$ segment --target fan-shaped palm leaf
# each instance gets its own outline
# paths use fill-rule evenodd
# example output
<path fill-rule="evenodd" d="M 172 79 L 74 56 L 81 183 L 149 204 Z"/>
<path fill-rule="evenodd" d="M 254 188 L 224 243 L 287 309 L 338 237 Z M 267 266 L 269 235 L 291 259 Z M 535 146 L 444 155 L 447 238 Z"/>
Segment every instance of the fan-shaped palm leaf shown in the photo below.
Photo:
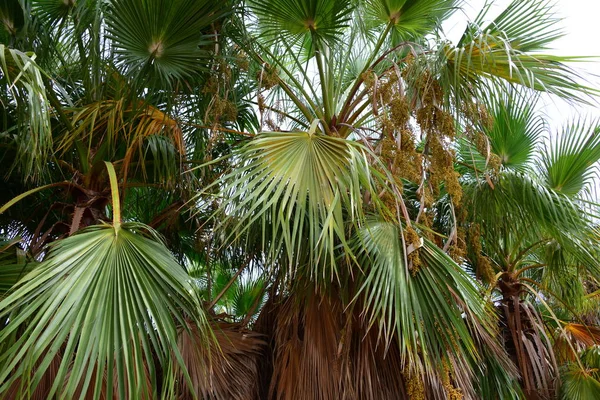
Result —
<path fill-rule="evenodd" d="M 480 154 L 483 150 L 474 144 L 478 139 L 473 140 L 461 139 L 458 144 L 458 158 L 462 163 L 480 172 L 485 171 L 489 165 L 503 167 L 512 171 L 525 173 L 533 167 L 533 158 L 541 137 L 545 130 L 544 120 L 533 112 L 537 98 L 522 93 L 511 91 L 491 94 L 484 102 L 491 123 L 478 121 L 479 128 L 486 136 L 480 140 L 486 140 L 484 154 Z M 490 162 L 492 156 L 498 158 L 496 163 Z"/>
<path fill-rule="evenodd" d="M 146 1 L 141 0 L 111 1 L 111 6 L 106 15 L 108 30 L 116 48 L 117 55 L 127 71 L 135 73 L 142 71 L 150 74 L 150 78 L 158 78 L 164 82 L 169 82 L 173 79 L 189 78 L 210 59 L 206 49 L 201 48 L 209 42 L 206 35 L 217 33 L 210 30 L 212 24 L 219 20 L 228 10 L 229 2 L 214 2 L 206 0 Z"/>
<path fill-rule="evenodd" d="M 542 171 L 547 186 L 570 197 L 580 195 L 586 184 L 590 183 L 593 178 L 598 172 L 596 163 L 600 158 L 600 121 L 593 121 L 586 123 L 580 120 L 568 125 L 554 143 L 547 145 L 542 157 Z"/>
<path fill-rule="evenodd" d="M 32 11 L 38 16 L 44 19 L 47 24 L 54 24 L 68 17 L 71 12 L 75 8 L 76 2 L 72 0 L 33 0 L 32 5 Z"/>
<path fill-rule="evenodd" d="M 511 44 L 517 45 L 520 51 L 524 52 L 545 50 L 550 43 L 563 35 L 562 28 L 557 24 L 560 20 L 553 11 L 552 1 L 546 0 L 514 0 L 507 4 L 504 10 L 484 27 L 482 26 L 493 3 L 488 1 L 475 20 L 468 28 L 459 41 L 459 45 L 473 41 L 476 35 L 482 32 L 486 32 L 494 35 L 498 34 L 510 39 Z"/>
<path fill-rule="evenodd" d="M 0 313 L 10 321 L 0 333 L 0 342 L 4 342 L 0 390 L 5 391 L 15 379 L 23 379 L 22 390 L 29 391 L 36 387 L 52 359 L 62 351 L 63 356 L 56 380 L 48 396 L 57 395 L 61 398 L 73 398 L 75 392 L 92 390 L 96 399 L 105 391 L 112 392 L 113 377 L 117 378 L 119 398 L 147 398 L 156 395 L 159 365 L 163 367 L 167 374 L 163 382 L 165 391 L 169 390 L 168 366 L 171 362 L 171 352 L 176 346 L 176 324 L 184 324 L 184 314 L 197 317 L 201 328 L 204 323 L 198 314 L 199 306 L 190 295 L 191 290 L 187 276 L 168 251 L 145 226 L 126 222 L 119 229 L 110 225 L 91 227 L 80 233 L 53 244 L 47 259 L 21 281 L 9 295 L 0 302 Z M 18 336 L 11 342 L 6 341 L 18 332 Z M 150 388 L 144 384 L 147 379 L 153 384 Z M 150 238 L 142 232 L 150 232 Z M 39 367 L 33 367 L 40 360 Z"/>
<path fill-rule="evenodd" d="M 504 226 L 503 220 L 510 215 L 514 216 L 519 215 L 519 219 L 510 223 L 531 224 L 530 228 L 541 227 L 549 232 L 559 233 L 567 231 L 575 233 L 581 230 L 582 224 L 587 225 L 586 218 L 578 207 L 569 198 L 552 190 L 537 182 L 527 175 L 507 171 L 498 176 L 493 182 L 494 188 L 485 181 L 467 183 L 464 188 L 465 198 L 469 198 L 469 214 L 491 226 Z"/>
<path fill-rule="evenodd" d="M 257 16 L 260 28 L 265 35 L 272 38 L 282 35 L 294 44 L 306 39 L 332 44 L 340 38 L 341 30 L 347 26 L 352 8 L 352 2 L 347 0 L 251 0 L 250 5 Z M 315 43 L 321 47 L 323 43 Z"/>
<path fill-rule="evenodd" d="M 291 266 L 306 263 L 312 266 L 311 273 L 316 277 L 333 278 L 337 264 L 335 258 L 334 249 L 340 243 L 349 250 L 346 241 L 346 225 L 348 221 L 356 223 L 362 219 L 362 191 L 371 191 L 372 197 L 377 198 L 373 190 L 371 172 L 362 148 L 354 142 L 307 132 L 281 133 L 273 132 L 259 135 L 236 154 L 237 167 L 221 179 L 223 202 L 221 208 L 234 227 L 231 232 L 241 235 L 256 222 L 262 223 L 263 238 L 271 237 L 268 252 L 272 258 L 286 256 Z"/>
<path fill-rule="evenodd" d="M 537 99 L 517 93 L 500 94 L 495 98 L 490 99 L 488 109 L 494 124 L 483 129 L 489 140 L 492 152 L 498 156 L 503 166 L 509 169 L 523 172 L 530 167 L 535 148 L 545 128 L 543 119 L 535 114 L 533 109 Z"/>
<path fill-rule="evenodd" d="M 484 94 L 488 80 L 497 78 L 541 91 L 545 91 L 569 99 L 583 99 L 581 93 L 594 93 L 595 91 L 579 83 L 578 74 L 565 63 L 578 61 L 578 57 L 561 57 L 535 52 L 545 49 L 548 44 L 560 37 L 555 18 L 548 18 L 552 13 L 552 3 L 546 0 L 513 0 L 502 13 L 486 27 L 481 26 L 486 16 L 485 12 L 480 15 L 475 23 L 468 26 L 463 36 L 456 47 L 447 45 L 441 49 L 441 57 L 447 61 L 446 68 L 443 72 L 445 85 L 452 89 L 459 98 L 467 98 L 476 94 L 472 89 L 477 89 L 477 94 Z M 490 10 L 488 5 L 483 11 Z"/>
<path fill-rule="evenodd" d="M 562 375 L 563 383 L 561 389 L 561 400 L 585 400 L 597 398 L 600 393 L 600 381 L 593 376 L 592 371 L 579 369 L 576 367 L 572 367 L 574 368 Z"/>
<path fill-rule="evenodd" d="M 265 293 L 265 282 L 261 279 L 248 279 L 244 282 L 241 282 L 237 287 L 233 297 L 233 313 L 237 318 L 249 317 L 247 318 L 254 317 L 259 311 L 264 301 Z"/>
<path fill-rule="evenodd" d="M 17 244 L 21 241 L 17 239 L 6 241 L 0 239 L 0 298 L 14 286 L 17 282 L 37 265 L 37 263 L 32 261 L 28 261 L 21 250 L 17 248 Z"/>
<path fill-rule="evenodd" d="M 405 39 L 423 36 L 429 33 L 454 9 L 458 1 L 454 0 L 368 0 L 366 3 L 367 12 L 371 15 L 374 20 L 375 24 L 389 24 L 395 28 L 399 35 Z"/>

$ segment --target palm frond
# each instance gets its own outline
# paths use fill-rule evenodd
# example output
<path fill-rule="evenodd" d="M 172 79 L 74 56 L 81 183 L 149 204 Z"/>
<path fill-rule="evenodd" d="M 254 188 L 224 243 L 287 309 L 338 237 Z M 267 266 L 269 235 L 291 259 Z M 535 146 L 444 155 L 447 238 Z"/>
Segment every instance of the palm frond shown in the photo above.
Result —
<path fill-rule="evenodd" d="M 245 282 L 242 282 L 238 285 L 233 297 L 233 314 L 239 318 L 242 317 L 253 317 L 259 312 L 261 307 L 264 302 L 265 294 L 264 295 L 265 285 L 264 280 L 260 279 L 249 279 Z"/>
<path fill-rule="evenodd" d="M 373 20 L 372 24 L 376 26 L 381 25 L 390 24 L 395 30 L 404 40 L 422 37 L 432 32 L 440 23 L 444 19 L 455 9 L 459 1 L 455 0 L 369 0 L 364 3 L 368 14 Z"/>
<path fill-rule="evenodd" d="M 142 78 L 169 84 L 173 80 L 188 78 L 205 66 L 210 58 L 205 46 L 210 43 L 209 36 L 217 34 L 211 24 L 215 23 L 228 12 L 229 2 L 213 2 L 206 0 L 146 1 L 139 0 L 111 1 L 111 6 L 107 12 L 106 19 L 109 34 L 114 43 L 117 56 L 126 71 L 134 75 L 141 74 Z"/>
<path fill-rule="evenodd" d="M 28 260 L 23 251 L 18 248 L 18 244 L 21 240 L 18 238 L 10 240 L 2 240 L 0 237 L 0 299 L 24 276 L 34 268 L 37 264 L 36 262 Z"/>
<path fill-rule="evenodd" d="M 564 195 L 557 193 L 537 182 L 528 175 L 506 171 L 492 181 L 493 187 L 485 180 L 466 182 L 464 188 L 465 198 L 469 199 L 469 214 L 489 227 L 496 226 L 501 227 L 510 215 L 510 223 L 522 225 L 529 225 L 530 229 L 545 229 L 558 235 L 562 232 L 569 232 L 573 234 L 580 232 L 582 227 L 589 224 L 589 218 L 581 212 L 577 205 Z"/>
<path fill-rule="evenodd" d="M 560 18 L 556 15 L 552 0 L 512 0 L 497 16 L 484 27 L 485 20 L 490 7 L 491 2 L 487 2 L 473 23 L 467 28 L 459 41 L 458 46 L 474 41 L 476 36 L 484 32 L 494 35 L 501 35 L 508 39 L 513 46 L 523 52 L 547 50 L 548 45 L 563 35 L 563 30 L 560 24 Z"/>
<path fill-rule="evenodd" d="M 453 91 L 458 98 L 467 99 L 485 92 L 489 82 L 499 79 L 556 95 L 571 100 L 589 101 L 588 96 L 598 91 L 579 83 L 582 77 L 567 64 L 581 59 L 574 57 L 561 57 L 539 52 L 561 36 L 556 19 L 547 17 L 552 15 L 552 2 L 545 0 L 513 0 L 501 14 L 486 27 L 477 26 L 485 20 L 485 13 L 480 16 L 475 24 L 469 25 L 457 46 L 445 45 L 440 50 L 440 56 L 447 64 L 442 70 L 443 81 L 449 92 Z"/>
<path fill-rule="evenodd" d="M 593 178 L 598 176 L 597 162 L 600 158 L 600 121 L 593 121 L 587 122 L 580 120 L 567 125 L 553 143 L 546 144 L 546 149 L 543 153 L 541 163 L 543 178 L 548 186 L 554 190 L 571 197 L 580 195 L 585 186 L 591 182 Z"/>
<path fill-rule="evenodd" d="M 141 103 L 133 104 L 123 99 L 94 102 L 84 106 L 67 110 L 67 115 L 71 117 L 71 125 L 75 127 L 73 130 L 65 129 L 57 135 L 55 151 L 61 156 L 77 150 L 80 171 L 86 173 L 91 169 L 104 169 L 103 163 L 106 158 L 110 159 L 123 160 L 121 168 L 122 174 L 127 178 L 131 175 L 136 175 L 144 180 L 149 180 L 162 183 L 172 183 L 181 171 L 181 162 L 186 151 L 182 129 L 176 121 L 155 107 Z"/>
<path fill-rule="evenodd" d="M 600 393 L 600 381 L 593 375 L 593 371 L 583 370 L 575 366 L 572 369 L 562 375 L 561 400 L 584 400 L 597 398 Z"/>
<path fill-rule="evenodd" d="M 258 223 L 262 228 L 263 246 L 269 246 L 268 253 L 271 259 L 285 256 L 291 268 L 306 263 L 311 267 L 310 273 L 313 278 L 332 280 L 336 274 L 337 263 L 334 249 L 340 244 L 347 249 L 346 223 L 359 223 L 362 217 L 362 191 L 373 191 L 371 172 L 363 149 L 356 143 L 342 139 L 304 132 L 282 133 L 262 133 L 235 154 L 237 167 L 220 180 L 223 202 L 220 207 L 225 216 L 225 221 L 234 226 L 231 231 L 240 236 L 253 225 Z M 265 242 L 266 236 L 271 238 L 269 243 Z"/>
<path fill-rule="evenodd" d="M 493 121 L 491 127 L 484 127 L 483 131 L 489 139 L 491 151 L 499 157 L 503 167 L 516 171 L 523 172 L 532 165 L 534 152 L 545 129 L 545 125 L 543 119 L 534 113 L 536 98 L 512 92 L 507 94 L 499 94 L 490 98 L 488 107 L 488 111 Z"/>
<path fill-rule="evenodd" d="M 75 7 L 75 1 L 49 0 L 34 0 L 32 3 L 32 12 L 43 19 L 46 24 L 58 24 L 69 16 Z"/>
<path fill-rule="evenodd" d="M 422 245 L 409 244 L 400 227 L 392 223 L 373 221 L 360 230 L 358 239 L 355 243 L 365 275 L 361 288 L 362 296 L 369 320 L 388 338 L 397 333 L 402 358 L 418 371 L 430 373 L 440 366 L 447 354 L 451 351 L 455 368 L 460 368 L 469 376 L 469 363 L 480 358 L 462 313 L 465 312 L 473 318 L 474 323 L 487 326 L 490 316 L 472 279 L 442 251 L 426 239 L 422 239 Z M 413 256 L 409 261 L 407 249 L 418 256 L 418 260 Z"/>
<path fill-rule="evenodd" d="M 17 156 L 14 164 L 8 172 L 16 168 L 20 170 L 21 175 L 27 179 L 36 180 L 43 174 L 45 165 L 52 155 L 52 147 L 53 143 L 50 122 L 50 112 L 46 95 L 46 88 L 43 78 L 44 73 L 35 62 L 35 55 L 27 54 L 15 49 L 8 48 L 4 44 L 0 44 L 0 82 L 4 87 L 6 106 L 10 104 L 17 107 L 17 124 L 11 128 L 17 130 L 15 137 L 17 152 Z"/>
<path fill-rule="evenodd" d="M 457 148 L 458 152 L 457 157 L 459 162 L 470 169 L 460 169 L 464 174 L 483 173 L 492 168 L 502 168 L 517 172 L 525 173 L 532 170 L 535 152 L 546 129 L 544 120 L 533 111 L 538 97 L 514 90 L 509 90 L 489 94 L 482 102 L 484 104 L 487 121 L 473 121 L 479 131 L 486 136 L 465 137 L 458 139 Z M 484 144 L 477 144 L 480 140 Z"/>
<path fill-rule="evenodd" d="M 281 35 L 292 43 L 298 44 L 305 40 L 314 41 L 313 45 L 332 44 L 341 39 L 340 35 L 343 28 L 347 27 L 352 9 L 352 1 L 343 0 L 251 0 L 249 5 L 258 18 L 259 27 L 267 39 L 274 39 Z"/>
<path fill-rule="evenodd" d="M 46 260 L 19 282 L 9 295 L 0 302 L 0 313 L 10 321 L 0 333 L 0 341 L 5 342 L 17 332 L 18 336 L 6 346 L 2 356 L 1 390 L 5 392 L 16 379 L 22 379 L 22 391 L 34 390 L 52 359 L 61 352 L 62 360 L 54 384 L 47 395 L 73 398 L 75 393 L 91 390 L 96 398 L 103 392 L 115 390 L 119 397 L 149 398 L 157 387 L 159 366 L 165 367 L 172 363 L 172 349 L 176 348 L 176 324 L 184 324 L 184 314 L 195 319 L 201 329 L 205 329 L 205 321 L 195 300 L 190 296 L 191 288 L 184 270 L 174 260 L 169 252 L 144 225 L 125 222 L 118 231 L 111 225 L 91 227 L 66 239 L 54 243 Z M 168 392 L 169 368 L 165 368 L 164 390 Z M 152 382 L 150 388 L 142 382 Z M 175 358 L 181 362 L 180 356 L 175 353 Z M 113 386 L 114 377 L 119 384 Z M 149 238 L 142 232 L 150 232 Z M 94 370 L 95 380 L 90 378 Z"/>

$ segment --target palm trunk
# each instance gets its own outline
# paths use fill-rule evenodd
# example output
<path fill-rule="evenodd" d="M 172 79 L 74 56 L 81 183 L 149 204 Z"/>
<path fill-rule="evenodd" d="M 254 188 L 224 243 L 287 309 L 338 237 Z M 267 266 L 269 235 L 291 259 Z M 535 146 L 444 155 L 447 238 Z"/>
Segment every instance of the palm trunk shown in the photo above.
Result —
<path fill-rule="evenodd" d="M 511 277 L 504 277 L 497 283 L 503 296 L 500 307 L 501 317 L 501 327 L 506 349 L 520 371 L 522 388 L 527 399 L 532 400 L 551 399 L 555 398 L 557 391 L 557 370 L 551 345 L 544 331 L 543 321 L 533 306 L 522 299 L 522 285 L 516 280 Z"/>

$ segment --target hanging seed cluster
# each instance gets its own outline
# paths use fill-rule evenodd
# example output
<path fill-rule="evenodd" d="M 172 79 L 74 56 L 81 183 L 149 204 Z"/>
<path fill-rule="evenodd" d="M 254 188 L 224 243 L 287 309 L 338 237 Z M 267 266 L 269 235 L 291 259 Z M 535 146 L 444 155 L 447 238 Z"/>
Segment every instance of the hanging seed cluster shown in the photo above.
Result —
<path fill-rule="evenodd" d="M 451 377 L 452 369 L 448 362 L 444 361 L 443 365 L 442 384 L 448 400 L 463 400 L 463 394 L 461 389 L 454 387 L 451 381 Z"/>
<path fill-rule="evenodd" d="M 230 85 L 232 74 L 231 68 L 224 60 L 216 62 L 213 66 L 213 72 L 210 77 L 206 82 L 202 89 L 202 93 L 212 96 L 209 106 L 206 111 L 204 120 L 206 124 L 212 124 L 219 125 L 225 121 L 234 121 L 237 117 L 238 112 L 235 103 L 229 100 L 230 90 Z"/>
<path fill-rule="evenodd" d="M 502 162 L 501 158 L 491 150 L 489 141 L 483 130 L 490 129 L 494 123 L 494 119 L 489 113 L 484 105 L 480 104 L 464 102 L 462 106 L 462 113 L 465 117 L 466 124 L 465 131 L 467 136 L 475 146 L 478 152 L 487 158 L 487 165 L 488 169 L 492 174 L 497 175 L 500 169 Z"/>
<path fill-rule="evenodd" d="M 241 51 L 240 51 L 235 55 L 234 60 L 235 64 L 239 70 L 246 72 L 248 71 L 250 66 L 250 62 L 248 56 L 245 52 Z"/>
<path fill-rule="evenodd" d="M 449 248 L 448 254 L 455 262 L 460 263 L 463 261 L 466 255 L 466 235 L 465 231 L 463 227 L 457 223 L 456 232 L 456 237 L 453 244 Z"/>
<path fill-rule="evenodd" d="M 460 204 L 462 191 L 459 181 L 459 175 L 454 169 L 455 153 L 451 147 L 456 135 L 456 128 L 454 116 L 443 108 L 443 94 L 440 84 L 428 73 L 422 73 L 415 79 L 411 78 L 408 65 L 400 77 L 393 68 L 380 77 L 371 71 L 364 72 L 363 78 L 373 100 L 373 111 L 377 117 L 382 136 L 380 147 L 380 154 L 401 187 L 401 180 L 405 179 L 420 184 L 420 195 L 427 208 L 431 207 L 434 199 L 440 195 L 440 188 L 444 186 L 454 205 Z M 403 84 L 409 78 L 411 82 L 412 99 L 404 93 Z M 419 151 L 416 146 L 420 139 L 423 143 L 423 149 Z M 417 126 L 411 125 L 411 116 L 416 120 Z"/>
<path fill-rule="evenodd" d="M 208 158 L 215 143 L 219 143 L 222 139 L 222 128 L 225 123 L 236 120 L 238 115 L 238 110 L 235 102 L 230 100 L 231 92 L 232 73 L 233 73 L 230 65 L 223 59 L 214 62 L 211 68 L 212 72 L 210 77 L 205 83 L 201 91 L 203 95 L 210 99 L 209 103 L 204 114 L 203 123 L 210 127 L 210 136 L 207 144 L 206 153 Z"/>
<path fill-rule="evenodd" d="M 490 259 L 484 255 L 482 247 L 481 229 L 479 224 L 471 224 L 468 234 L 469 238 L 470 253 L 473 254 L 474 261 L 478 278 L 487 283 L 492 283 L 494 279 L 494 271 Z"/>
<path fill-rule="evenodd" d="M 421 179 L 422 174 L 423 160 L 422 154 L 417 152 L 416 145 L 417 140 L 414 130 L 409 123 L 411 115 L 409 103 L 397 74 L 392 70 L 381 79 L 377 80 L 378 85 L 374 87 L 375 77 L 366 82 L 367 87 L 371 86 L 371 96 L 377 99 L 376 103 L 386 106 L 379 115 L 378 120 L 382 132 L 381 153 L 381 159 L 385 162 L 395 178 L 398 185 L 402 188 L 402 179 L 417 182 Z M 365 75 L 371 77 L 375 76 L 372 72 Z M 375 104 L 376 109 L 380 107 Z"/>
<path fill-rule="evenodd" d="M 456 135 L 456 129 L 455 120 L 451 113 L 442 108 L 443 100 L 443 93 L 440 85 L 428 72 L 419 75 L 414 83 L 417 104 L 416 119 L 425 141 L 424 147 L 427 158 L 427 171 L 430 187 L 434 196 L 439 196 L 440 187 L 445 184 L 446 191 L 455 205 L 459 205 L 462 195 L 462 190 L 458 180 L 459 175 L 454 169 L 455 154 L 451 147 Z"/>
<path fill-rule="evenodd" d="M 380 76 L 372 71 L 365 72 L 362 76 L 372 102 L 373 110 L 381 135 L 377 150 L 381 159 L 393 176 L 396 186 L 403 192 L 403 182 L 410 181 L 418 186 L 417 195 L 420 209 L 414 221 L 422 226 L 431 227 L 435 219 L 434 202 L 441 196 L 443 188 L 455 208 L 460 206 L 463 193 L 459 180 L 460 176 L 454 167 L 455 153 L 452 147 L 456 136 L 456 118 L 444 105 L 444 94 L 439 82 L 426 70 L 417 70 L 416 61 L 409 59 L 402 72 L 397 68 L 391 68 Z M 457 261 L 464 259 L 466 246 L 465 233 L 458 229 L 448 253 Z M 476 120 L 488 121 L 489 117 L 484 108 L 474 106 L 468 110 Z M 420 265 L 418 249 L 410 255 L 412 265 L 416 273 Z M 395 209 L 395 198 L 390 194 L 381 198 L 390 209 Z M 411 244 L 414 238 L 409 237 L 414 231 L 407 229 L 405 235 L 406 244 Z M 480 146 L 487 145 L 486 140 L 480 140 Z M 423 235 L 433 236 L 424 229 Z"/>
<path fill-rule="evenodd" d="M 409 374 L 403 373 L 404 378 L 406 383 L 406 393 L 409 399 L 416 400 L 425 400 L 426 398 L 424 383 L 418 374 Z"/>
<path fill-rule="evenodd" d="M 279 84 L 279 74 L 276 67 L 266 64 L 257 72 L 256 79 L 260 85 L 261 89 L 269 90 Z"/>
<path fill-rule="evenodd" d="M 412 245 L 416 250 L 412 252 L 407 256 L 409 264 L 409 269 L 412 275 L 415 276 L 419 269 L 421 265 L 421 260 L 419 254 L 420 238 L 417 232 L 409 225 L 405 230 L 405 237 L 406 245 Z"/>

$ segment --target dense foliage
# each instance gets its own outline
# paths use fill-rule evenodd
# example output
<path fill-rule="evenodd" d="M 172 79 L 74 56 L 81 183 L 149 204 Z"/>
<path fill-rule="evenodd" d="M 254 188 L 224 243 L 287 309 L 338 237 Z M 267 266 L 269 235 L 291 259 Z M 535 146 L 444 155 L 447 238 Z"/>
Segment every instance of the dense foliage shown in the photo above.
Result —
<path fill-rule="evenodd" d="M 554 57 L 548 49 L 561 34 L 551 3 L 545 0 L 514 0 L 501 10 L 488 2 L 455 43 L 444 35 L 444 20 L 461 15 L 461 0 L 8 0 L 0 3 L 0 165 L 0 398 L 335 399 L 600 399 L 600 242 L 595 187 L 600 149 L 600 123 L 583 117 L 556 133 L 535 111 L 539 92 L 577 102 L 594 102 L 599 90 L 581 84 L 583 77 L 568 65 L 578 57 Z"/>

